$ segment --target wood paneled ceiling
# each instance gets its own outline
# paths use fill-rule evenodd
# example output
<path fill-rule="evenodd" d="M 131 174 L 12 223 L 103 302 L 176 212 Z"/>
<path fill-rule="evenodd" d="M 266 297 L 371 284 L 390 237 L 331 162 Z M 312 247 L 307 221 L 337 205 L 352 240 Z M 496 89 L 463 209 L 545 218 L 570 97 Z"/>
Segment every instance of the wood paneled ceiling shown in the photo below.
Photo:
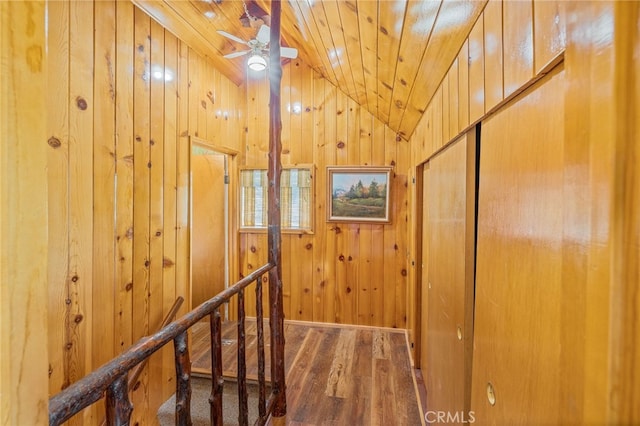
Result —
<path fill-rule="evenodd" d="M 412 134 L 421 116 L 485 5 L 487 1 L 419 0 L 291 0 L 283 2 L 281 24 L 283 45 L 297 47 L 301 59 L 396 132 L 407 138 Z M 209 57 L 221 72 L 238 85 L 246 79 L 246 56 L 228 60 L 221 56 L 246 47 L 217 34 L 216 29 L 224 30 L 245 40 L 253 39 L 261 23 L 269 23 L 270 0 L 250 0 L 244 3 L 240 0 L 133 0 L 133 2 L 201 54 Z M 246 19 L 245 4 L 250 15 L 252 19 Z"/>

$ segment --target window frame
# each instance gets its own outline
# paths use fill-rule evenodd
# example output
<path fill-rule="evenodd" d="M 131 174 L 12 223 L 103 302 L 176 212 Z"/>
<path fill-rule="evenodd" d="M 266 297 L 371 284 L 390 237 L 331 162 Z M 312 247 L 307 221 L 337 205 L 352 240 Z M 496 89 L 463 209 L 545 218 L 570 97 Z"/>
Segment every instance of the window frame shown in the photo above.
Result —
<path fill-rule="evenodd" d="M 286 228 L 281 225 L 281 234 L 313 235 L 315 228 L 315 201 L 316 197 L 315 188 L 315 177 L 316 169 L 313 164 L 296 164 L 294 165 L 282 165 L 282 171 L 296 169 L 309 171 L 311 181 L 310 186 L 310 190 L 309 229 L 297 228 Z M 243 191 L 242 180 L 242 171 L 253 170 L 267 171 L 267 168 L 261 167 L 243 166 L 238 169 L 238 193 L 237 197 L 238 203 L 238 233 L 267 233 L 268 229 L 268 225 L 262 226 L 244 226 L 242 220 L 243 214 L 242 189 Z M 264 207 L 268 210 L 268 201 Z"/>

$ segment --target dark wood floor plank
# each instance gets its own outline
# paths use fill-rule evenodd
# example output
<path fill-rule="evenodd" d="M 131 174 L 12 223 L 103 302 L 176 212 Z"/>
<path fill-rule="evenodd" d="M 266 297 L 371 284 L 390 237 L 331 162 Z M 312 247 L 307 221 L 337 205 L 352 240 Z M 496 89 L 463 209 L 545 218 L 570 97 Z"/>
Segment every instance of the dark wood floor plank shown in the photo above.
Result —
<path fill-rule="evenodd" d="M 315 335 L 319 332 L 311 328 L 307 334 L 293 363 L 286 380 L 289 412 L 291 418 L 296 418 L 294 411 L 301 412 L 305 408 L 303 399 L 305 398 L 308 385 L 313 383 L 314 378 L 310 366 L 316 358 L 320 356 L 320 351 L 323 341 Z M 298 417 L 305 419 L 304 414 Z"/>
<path fill-rule="evenodd" d="M 393 367 L 391 371 L 391 379 L 393 386 L 393 392 L 397 402 L 395 415 L 399 424 L 411 424 L 410 419 L 420 418 L 420 414 L 417 402 L 417 397 L 412 374 L 413 370 L 410 361 L 406 339 L 404 335 L 390 335 L 391 360 Z"/>
<path fill-rule="evenodd" d="M 397 424 L 396 406 L 397 402 L 394 394 L 393 373 L 393 363 L 388 359 L 373 359 L 373 366 L 372 405 L 372 412 L 371 425 L 384 425 Z"/>
<path fill-rule="evenodd" d="M 285 323 L 285 370 L 288 374 L 293 363 L 310 328 L 302 325 Z M 268 345 L 268 337 L 265 337 L 265 341 Z"/>
<path fill-rule="evenodd" d="M 354 376 L 351 381 L 351 385 L 350 394 L 352 395 L 343 406 L 340 419 L 345 421 L 343 424 L 354 425 L 371 425 L 371 401 L 372 377 Z"/>
<path fill-rule="evenodd" d="M 317 343 L 313 345 L 314 350 L 302 354 L 297 359 L 288 378 L 287 396 L 292 402 L 288 414 L 293 421 L 315 422 L 317 413 L 326 411 L 322 407 L 328 403 L 324 393 L 331 364 L 337 345 L 340 330 L 334 329 L 316 329 L 309 333 L 311 339 Z M 298 376 L 292 373 L 303 366 L 308 371 L 307 375 Z"/>
<path fill-rule="evenodd" d="M 353 361 L 352 374 L 358 377 L 371 377 L 372 359 L 372 347 L 373 331 L 370 329 L 359 329 L 356 336 L 354 359 Z"/>

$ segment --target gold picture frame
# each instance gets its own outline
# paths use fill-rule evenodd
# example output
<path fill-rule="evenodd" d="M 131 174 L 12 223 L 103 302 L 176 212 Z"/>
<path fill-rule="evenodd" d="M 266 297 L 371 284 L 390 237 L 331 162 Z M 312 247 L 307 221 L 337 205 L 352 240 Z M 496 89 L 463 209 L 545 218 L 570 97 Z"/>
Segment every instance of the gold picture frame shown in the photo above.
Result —
<path fill-rule="evenodd" d="M 392 167 L 361 166 L 363 167 L 328 166 L 327 171 L 327 222 L 387 223 L 391 222 L 390 213 L 391 177 Z"/>

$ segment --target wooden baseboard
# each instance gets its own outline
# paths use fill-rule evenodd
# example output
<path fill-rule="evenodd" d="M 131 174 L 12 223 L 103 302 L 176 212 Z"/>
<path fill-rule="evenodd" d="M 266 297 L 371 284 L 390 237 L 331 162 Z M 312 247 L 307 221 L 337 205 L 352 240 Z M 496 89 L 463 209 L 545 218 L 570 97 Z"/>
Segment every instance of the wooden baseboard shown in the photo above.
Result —
<path fill-rule="evenodd" d="M 345 324 L 334 323 L 318 322 L 286 319 L 283 321 L 287 324 L 294 324 L 312 327 L 342 328 L 368 329 L 373 330 L 383 330 L 388 332 L 401 333 L 407 333 L 406 329 L 387 327 L 383 327 L 363 325 Z"/>

